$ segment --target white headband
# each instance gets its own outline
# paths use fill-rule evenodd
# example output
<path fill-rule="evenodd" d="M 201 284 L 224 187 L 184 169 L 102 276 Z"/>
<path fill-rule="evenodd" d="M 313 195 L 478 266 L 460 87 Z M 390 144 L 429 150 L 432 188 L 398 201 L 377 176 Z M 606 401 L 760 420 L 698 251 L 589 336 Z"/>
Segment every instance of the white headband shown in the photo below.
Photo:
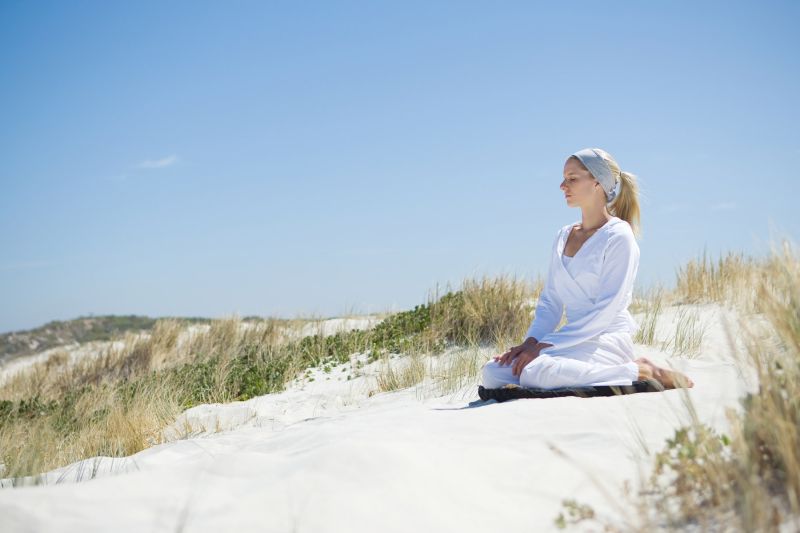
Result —
<path fill-rule="evenodd" d="M 586 148 L 571 154 L 579 159 L 601 185 L 605 192 L 607 197 L 607 203 L 612 202 L 616 196 L 615 187 L 618 179 L 614 174 L 606 161 L 595 148 Z"/>

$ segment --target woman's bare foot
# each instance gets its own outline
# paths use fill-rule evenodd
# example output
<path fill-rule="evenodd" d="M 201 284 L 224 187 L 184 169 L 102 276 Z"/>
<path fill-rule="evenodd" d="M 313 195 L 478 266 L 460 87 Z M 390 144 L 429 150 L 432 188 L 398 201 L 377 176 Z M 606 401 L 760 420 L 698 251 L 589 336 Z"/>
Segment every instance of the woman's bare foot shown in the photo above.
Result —
<path fill-rule="evenodd" d="M 658 367 L 648 359 L 643 357 L 635 360 L 639 368 L 639 380 L 654 379 L 662 384 L 665 389 L 684 388 L 689 388 L 693 387 L 694 383 L 689 377 L 682 373 L 669 369 Z"/>

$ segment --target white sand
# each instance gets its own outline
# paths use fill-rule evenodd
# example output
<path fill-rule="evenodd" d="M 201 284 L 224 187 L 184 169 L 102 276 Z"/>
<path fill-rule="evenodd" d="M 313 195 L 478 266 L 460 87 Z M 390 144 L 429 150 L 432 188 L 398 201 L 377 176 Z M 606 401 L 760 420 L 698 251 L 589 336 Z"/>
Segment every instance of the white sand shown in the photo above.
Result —
<path fill-rule="evenodd" d="M 364 330 L 372 327 L 383 319 L 373 316 L 365 316 L 363 317 L 355 317 L 326 319 L 322 321 L 309 323 L 302 327 L 297 334 L 300 337 L 316 334 L 320 334 L 324 336 L 334 335 L 339 332 L 348 332 L 354 329 Z"/>
<path fill-rule="evenodd" d="M 97 356 L 110 346 L 114 346 L 118 349 L 123 346 L 122 341 L 93 341 L 81 344 L 77 343 L 72 343 L 51 348 L 29 355 L 16 358 L 6 362 L 0 366 L 0 384 L 4 383 L 15 375 L 30 368 L 32 366 L 39 363 L 44 363 L 57 354 L 66 354 L 69 362 L 74 362 L 86 357 L 93 357 Z"/>
<path fill-rule="evenodd" d="M 564 498 L 575 498 L 594 507 L 600 515 L 622 521 L 630 512 L 620 497 L 625 479 L 636 486 L 638 468 L 649 474 L 651 459 L 643 453 L 638 438 L 653 452 L 661 450 L 677 428 L 688 420 L 681 403 L 686 391 L 671 391 L 606 398 L 561 398 L 482 403 L 477 398 L 477 379 L 456 393 L 431 398 L 432 383 L 413 389 L 369 396 L 377 363 L 372 363 L 364 377 L 349 381 L 339 366 L 329 374 L 316 370 L 314 382 L 296 381 L 284 392 L 233 404 L 199 406 L 188 411 L 165 434 L 185 431 L 194 436 L 150 448 L 127 458 L 99 458 L 76 463 L 48 474 L 47 485 L 0 490 L 0 531 L 108 531 L 121 532 L 164 531 L 368 532 L 525 530 L 551 531 Z M 725 311 L 716 306 L 698 307 L 708 326 L 700 356 L 692 359 L 672 357 L 654 347 L 637 346 L 637 353 L 687 372 L 696 384 L 689 392 L 701 420 L 723 432 L 727 429 L 725 406 L 738 407 L 737 398 L 755 387 L 751 377 L 740 375 L 725 337 L 722 320 Z M 667 337 L 676 311 L 668 308 L 663 314 L 658 337 Z M 460 354 L 453 350 L 440 357 L 440 363 Z M 479 355 L 487 361 L 492 352 Z"/>

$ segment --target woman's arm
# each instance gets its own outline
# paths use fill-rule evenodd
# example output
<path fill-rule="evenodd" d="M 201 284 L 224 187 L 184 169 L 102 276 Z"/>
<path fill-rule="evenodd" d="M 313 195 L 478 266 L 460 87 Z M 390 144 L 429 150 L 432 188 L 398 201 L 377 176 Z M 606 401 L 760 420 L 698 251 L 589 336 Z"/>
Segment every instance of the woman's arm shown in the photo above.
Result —
<path fill-rule="evenodd" d="M 561 320 L 563 312 L 563 303 L 554 287 L 553 274 L 553 261 L 558 259 L 558 245 L 561 234 L 560 230 L 553 245 L 547 277 L 536 306 L 534 318 L 525 335 L 524 342 L 528 342 L 536 345 L 540 339 L 547 334 L 553 332 Z"/>

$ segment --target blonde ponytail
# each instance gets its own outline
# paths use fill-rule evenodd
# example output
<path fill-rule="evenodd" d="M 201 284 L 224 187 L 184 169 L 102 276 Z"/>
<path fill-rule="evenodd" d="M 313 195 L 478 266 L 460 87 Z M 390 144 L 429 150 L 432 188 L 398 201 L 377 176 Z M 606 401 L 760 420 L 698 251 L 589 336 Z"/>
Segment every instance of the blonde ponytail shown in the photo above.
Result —
<path fill-rule="evenodd" d="M 613 173 L 618 174 L 620 182 L 620 188 L 619 192 L 608 208 L 610 214 L 628 222 L 637 238 L 641 236 L 640 210 L 639 195 L 639 188 L 636 175 L 621 170 L 619 166 L 610 154 L 600 149 L 596 149 L 600 154 L 602 158 L 607 162 Z"/>

